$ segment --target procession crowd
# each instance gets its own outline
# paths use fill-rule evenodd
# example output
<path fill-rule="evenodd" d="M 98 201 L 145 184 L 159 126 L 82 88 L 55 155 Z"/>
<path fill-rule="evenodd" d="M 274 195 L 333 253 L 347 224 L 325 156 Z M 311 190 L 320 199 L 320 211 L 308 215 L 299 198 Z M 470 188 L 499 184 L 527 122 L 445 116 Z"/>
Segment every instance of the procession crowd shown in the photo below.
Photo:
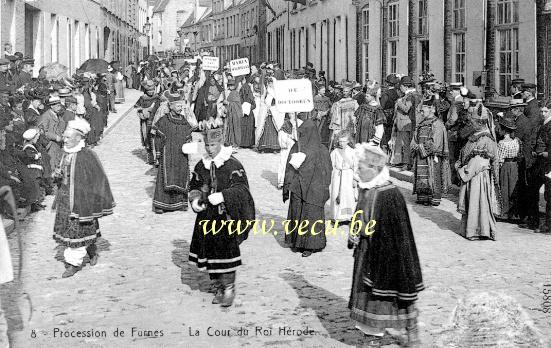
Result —
<path fill-rule="evenodd" d="M 234 155 L 243 149 L 280 153 L 277 185 L 289 206 L 287 219 L 295 223 L 319 221 L 308 234 L 293 233 L 284 235 L 290 249 L 306 258 L 325 249 L 327 227 L 338 222 L 347 224 L 357 212 L 365 224 L 375 219 L 375 232 L 369 235 L 349 235 L 348 247 L 354 250 L 354 270 L 349 307 L 357 328 L 377 341 L 399 342 L 418 347 L 416 299 L 424 288 L 421 271 L 405 199 L 390 179 L 389 165 L 414 170 L 413 192 L 419 205 L 436 206 L 452 184 L 459 185 L 458 211 L 462 214 L 460 234 L 469 240 L 496 239 L 496 218 L 525 223 L 539 232 L 548 233 L 551 226 L 551 203 L 543 227 L 539 229 L 538 192 L 551 166 L 548 150 L 551 145 L 550 104 L 537 105 L 535 85 L 514 80 L 515 95 L 507 112 L 495 115 L 460 82 L 445 87 L 431 78 L 424 78 L 417 89 L 411 76 L 389 75 L 382 86 L 377 82 L 327 81 L 324 72 L 317 73 L 311 63 L 299 70 L 283 71 L 277 62 L 252 65 L 237 74 L 229 64 L 222 68 L 203 65 L 202 60 L 188 61 L 176 70 L 169 62 L 153 58 L 122 69 L 113 61 L 102 68 L 86 63 L 64 84 L 44 77 L 31 78 L 33 60 L 16 56 L 0 60 L 0 179 L 0 186 L 12 186 L 18 206 L 41 210 L 44 195 L 55 194 L 56 214 L 53 237 L 64 249 L 65 279 L 82 270 L 87 255 L 91 267 L 98 262 L 96 242 L 100 236 L 99 219 L 112 213 L 115 206 L 108 179 L 92 147 L 100 142 L 116 99 L 124 96 L 124 85 L 144 91 L 135 105 L 139 119 L 142 145 L 147 152 L 147 162 L 158 169 L 152 207 L 156 214 L 192 209 L 197 215 L 188 260 L 207 273 L 213 281 L 214 304 L 231 307 L 235 297 L 236 270 L 242 264 L 240 246 L 248 237 L 248 229 L 236 237 L 227 225 L 221 234 L 205 234 L 200 221 L 254 221 L 256 213 L 245 168 Z M 308 112 L 280 112 L 278 81 L 309 84 L 311 92 L 299 98 L 312 101 L 313 109 Z M 190 155 L 200 152 L 199 143 L 193 141 L 192 132 L 201 132 L 206 154 L 191 168 Z M 3 216 L 13 213 L 3 206 Z"/>

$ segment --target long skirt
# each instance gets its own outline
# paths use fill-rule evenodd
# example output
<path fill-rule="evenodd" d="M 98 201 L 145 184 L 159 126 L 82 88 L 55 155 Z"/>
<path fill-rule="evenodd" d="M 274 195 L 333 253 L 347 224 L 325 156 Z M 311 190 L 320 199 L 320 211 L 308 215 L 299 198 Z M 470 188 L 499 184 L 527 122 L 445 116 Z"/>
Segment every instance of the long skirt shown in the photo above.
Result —
<path fill-rule="evenodd" d="M 350 221 L 355 211 L 356 203 L 355 191 L 353 185 L 353 178 L 354 174 L 353 169 L 347 169 L 343 170 L 333 169 L 330 190 L 330 204 L 331 218 L 337 220 Z M 339 198 L 339 202 L 337 204 L 337 197 Z"/>
<path fill-rule="evenodd" d="M 502 214 L 499 218 L 506 219 L 514 219 L 518 218 L 518 209 L 519 181 L 519 173 L 518 162 L 509 162 L 505 161 L 500 170 L 500 185 L 502 197 Z"/>
<path fill-rule="evenodd" d="M 155 190 L 154 194 L 153 203 L 153 210 L 158 209 L 164 211 L 177 211 L 182 210 L 186 206 L 187 200 L 187 192 L 176 191 L 174 190 L 166 191 L 164 184 L 164 167 L 162 164 L 163 162 L 162 157 L 158 160 L 161 164 L 157 173 Z"/>
<path fill-rule="evenodd" d="M 410 155 L 411 131 L 398 131 L 396 136 L 395 143 L 391 163 L 395 165 L 404 164 L 410 164 Z"/>
<path fill-rule="evenodd" d="M 115 84 L 116 93 L 115 98 L 115 103 L 124 103 L 125 101 L 124 91 L 125 89 L 125 85 L 124 81 L 121 81 L 117 80 L 117 81 Z"/>
<path fill-rule="evenodd" d="M 68 186 L 62 184 L 57 191 L 56 202 L 57 213 L 55 219 L 53 239 L 61 245 L 72 248 L 77 248 L 94 244 L 101 235 L 97 218 L 90 222 L 80 222 L 76 219 L 70 217 L 70 191 Z"/>
<path fill-rule="evenodd" d="M 369 245 L 369 238 L 361 238 L 359 244 L 354 253 L 354 262 L 353 281 L 350 299 L 348 307 L 351 311 L 351 318 L 356 321 L 373 328 L 382 329 L 386 328 L 403 329 L 416 326 L 418 314 L 414 301 L 403 301 L 393 297 L 384 297 L 373 295 L 370 287 L 364 283 L 364 273 Z"/>
<path fill-rule="evenodd" d="M 329 127 L 329 117 L 327 116 L 322 116 L 322 118 L 321 119 L 317 121 L 318 129 L 320 136 L 322 144 L 329 148 L 330 139 L 331 133 Z"/>
<path fill-rule="evenodd" d="M 324 207 L 315 206 L 304 201 L 291 191 L 288 218 L 291 221 L 289 225 L 289 232 L 285 236 L 285 242 L 293 249 L 299 252 L 307 251 L 316 252 L 323 250 L 326 245 Z M 308 226 L 303 228 L 303 232 L 308 231 L 299 236 L 298 227 L 305 219 L 309 222 Z M 313 232 L 311 228 L 316 221 L 323 221 L 323 223 L 317 223 Z M 293 232 L 290 231 L 294 228 Z"/>
<path fill-rule="evenodd" d="M 492 191 L 492 182 L 489 170 L 486 170 L 474 176 L 469 182 L 463 184 L 460 190 L 460 198 L 458 206 L 465 210 L 462 214 L 460 229 L 460 235 L 470 240 L 487 238 L 495 240 L 495 234 L 497 230 L 496 222 L 492 207 L 493 202 Z"/>
<path fill-rule="evenodd" d="M 208 216 L 205 212 L 199 214 L 196 220 L 190 246 L 189 261 L 194 264 L 201 270 L 206 270 L 210 275 L 217 274 L 225 274 L 233 272 L 242 264 L 238 239 L 225 228 L 216 234 L 212 233 L 204 233 L 203 225 L 199 222 L 203 220 L 220 222 L 226 218 L 219 216 Z"/>
<path fill-rule="evenodd" d="M 259 151 L 276 151 L 280 150 L 279 142 L 278 137 L 278 133 L 274 124 L 273 120 L 272 115 L 268 115 L 268 116 L 264 124 L 264 128 L 261 136 L 259 141 L 258 148 Z"/>
<path fill-rule="evenodd" d="M 440 205 L 442 196 L 443 186 L 442 170 L 443 160 L 441 159 L 436 163 L 431 157 L 427 158 L 415 158 L 415 183 L 417 198 L 417 203 L 421 204 L 437 206 Z M 430 171 L 428 161 L 431 161 L 432 168 Z M 433 173 L 429 172 L 433 171 Z"/>
<path fill-rule="evenodd" d="M 241 118 L 241 132 L 240 147 L 249 148 L 254 146 L 255 136 L 255 124 L 254 115 L 252 114 L 245 116 Z"/>
<path fill-rule="evenodd" d="M 105 122 L 104 118 L 100 111 L 93 107 L 90 107 L 87 111 L 87 120 L 90 124 L 91 129 L 87 136 L 87 143 L 90 145 L 96 145 L 99 141 L 103 133 Z"/>

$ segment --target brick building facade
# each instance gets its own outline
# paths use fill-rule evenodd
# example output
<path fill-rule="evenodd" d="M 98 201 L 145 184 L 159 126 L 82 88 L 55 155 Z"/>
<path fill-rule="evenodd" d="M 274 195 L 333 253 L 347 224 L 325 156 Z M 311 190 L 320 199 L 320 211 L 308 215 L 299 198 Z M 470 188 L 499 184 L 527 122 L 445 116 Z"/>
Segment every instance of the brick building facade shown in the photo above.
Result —
<path fill-rule="evenodd" d="M 141 58 L 139 38 L 144 15 L 145 2 L 140 0 L 115 1 L 111 0 L 96 1 L 92 0 L 82 1 L 44 0 L 25 1 L 21 0 L 1 0 L 0 13 L 0 41 L 3 47 L 8 43 L 12 48 L 12 53 L 18 51 L 35 59 L 35 74 L 43 65 L 53 62 L 59 62 L 67 66 L 72 73 L 88 58 L 102 58 L 108 61 L 118 59 L 124 64 L 129 61 Z"/>

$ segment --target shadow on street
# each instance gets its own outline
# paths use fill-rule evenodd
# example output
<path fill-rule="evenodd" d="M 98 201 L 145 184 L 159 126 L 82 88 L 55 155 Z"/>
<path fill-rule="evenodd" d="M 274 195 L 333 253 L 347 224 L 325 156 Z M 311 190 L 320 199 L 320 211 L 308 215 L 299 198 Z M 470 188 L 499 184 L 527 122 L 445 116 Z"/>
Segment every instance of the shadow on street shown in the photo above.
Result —
<path fill-rule="evenodd" d="M 208 275 L 208 273 L 198 270 L 195 265 L 190 264 L 188 261 L 190 245 L 187 241 L 181 239 L 178 239 L 171 242 L 175 248 L 172 252 L 172 261 L 181 271 L 181 278 L 182 284 L 188 285 L 191 290 L 198 290 L 206 293 L 213 292 L 211 285 L 212 283 Z"/>
<path fill-rule="evenodd" d="M 275 172 L 267 170 L 263 170 L 261 174 L 261 177 L 267 181 L 273 186 L 277 188 L 278 181 L 277 172 Z"/>
<path fill-rule="evenodd" d="M 301 275 L 295 273 L 288 272 L 280 274 L 280 277 L 286 281 L 295 290 L 300 301 L 299 306 L 304 309 L 309 309 L 314 310 L 321 323 L 328 333 L 331 338 L 350 346 L 362 347 L 366 340 L 361 332 L 355 328 L 355 324 L 350 318 L 350 313 L 348 307 L 348 301 L 324 289 L 311 284 Z"/>

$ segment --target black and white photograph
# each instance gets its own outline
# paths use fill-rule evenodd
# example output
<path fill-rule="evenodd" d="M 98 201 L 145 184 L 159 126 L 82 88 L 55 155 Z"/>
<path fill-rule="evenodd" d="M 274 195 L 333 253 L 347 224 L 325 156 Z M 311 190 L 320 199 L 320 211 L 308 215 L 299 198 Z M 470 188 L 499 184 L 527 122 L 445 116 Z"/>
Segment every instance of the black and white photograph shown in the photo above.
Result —
<path fill-rule="evenodd" d="M 551 348 L 551 0 L 0 0 L 0 165 L 0 348 L 210 347 L 385 348 Z"/>

